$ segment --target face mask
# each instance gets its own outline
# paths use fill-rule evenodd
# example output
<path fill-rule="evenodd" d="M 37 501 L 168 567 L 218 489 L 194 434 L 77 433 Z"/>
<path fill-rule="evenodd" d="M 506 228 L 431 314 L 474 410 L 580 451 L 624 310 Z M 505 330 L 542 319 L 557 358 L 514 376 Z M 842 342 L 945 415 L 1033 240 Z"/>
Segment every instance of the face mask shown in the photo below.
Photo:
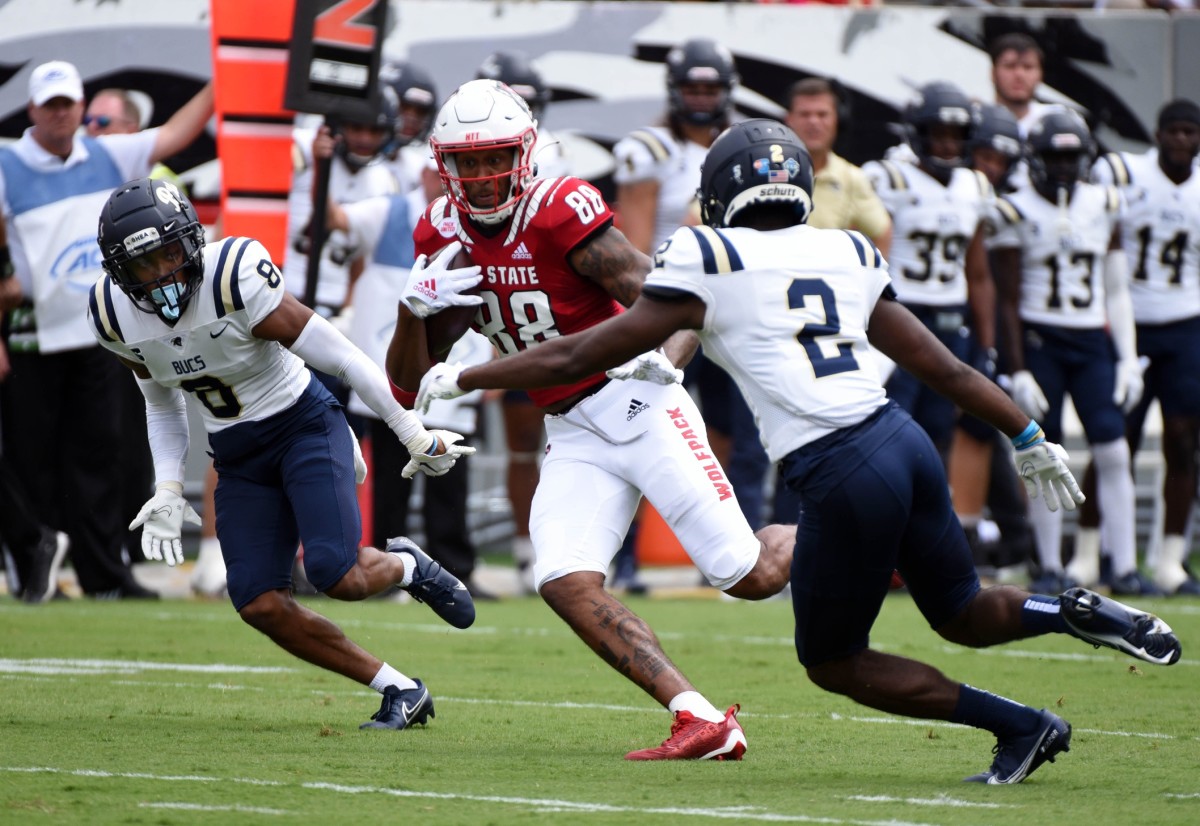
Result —
<path fill-rule="evenodd" d="M 184 289 L 183 285 L 176 283 L 169 283 L 161 287 L 151 290 L 150 297 L 158 306 L 162 308 L 163 314 L 168 320 L 175 320 L 180 316 L 181 310 L 180 299 Z"/>

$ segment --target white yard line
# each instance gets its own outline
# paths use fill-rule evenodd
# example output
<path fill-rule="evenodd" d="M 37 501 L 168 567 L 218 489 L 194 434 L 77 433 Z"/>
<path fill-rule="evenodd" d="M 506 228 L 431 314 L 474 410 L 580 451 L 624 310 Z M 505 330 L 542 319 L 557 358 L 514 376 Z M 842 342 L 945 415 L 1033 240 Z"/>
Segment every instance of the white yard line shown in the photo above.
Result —
<path fill-rule="evenodd" d="M 318 782 L 293 783 L 235 777 L 229 778 L 195 775 L 159 775 L 137 772 L 114 772 L 90 769 L 63 769 L 52 767 L 0 767 L 0 772 L 120 779 L 151 780 L 174 784 L 191 782 L 208 783 L 229 783 L 302 789 L 345 795 L 377 794 L 409 799 L 423 799 L 509 805 L 532 810 L 536 813 L 662 815 L 673 818 L 690 817 L 777 823 L 804 823 L 855 826 L 931 826 L 917 821 L 905 821 L 890 817 L 884 820 L 851 819 L 771 812 L 760 807 L 748 806 L 710 808 L 696 807 L 638 807 L 568 800 L 418 791 L 369 786 L 355 786 Z M 262 810 L 240 807 L 201 806 L 183 803 L 149 804 L 141 803 L 145 807 L 191 809 L 205 811 L 237 811 L 288 814 L 278 810 Z"/>

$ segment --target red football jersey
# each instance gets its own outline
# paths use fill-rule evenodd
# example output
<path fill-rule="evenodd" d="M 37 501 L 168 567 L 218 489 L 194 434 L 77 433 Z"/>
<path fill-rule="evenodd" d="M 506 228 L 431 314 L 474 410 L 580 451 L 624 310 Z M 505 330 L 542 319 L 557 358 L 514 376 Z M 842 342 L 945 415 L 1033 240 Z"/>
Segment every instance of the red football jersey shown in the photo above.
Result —
<path fill-rule="evenodd" d="M 483 234 L 478 225 L 462 218 L 445 196 L 432 202 L 413 231 L 416 253 L 431 255 L 456 239 L 462 241 L 473 263 L 482 267 L 484 277 L 478 292 L 484 298 L 472 326 L 491 341 L 503 357 L 552 338 L 583 330 L 622 312 L 624 308 L 598 285 L 574 272 L 566 257 L 583 242 L 612 224 L 613 213 L 597 190 L 585 181 L 570 177 L 548 179 L 537 179 L 515 206 L 509 222 L 494 237 Z M 604 380 L 603 372 L 571 385 L 529 390 L 533 403 L 543 407 L 562 400 Z"/>

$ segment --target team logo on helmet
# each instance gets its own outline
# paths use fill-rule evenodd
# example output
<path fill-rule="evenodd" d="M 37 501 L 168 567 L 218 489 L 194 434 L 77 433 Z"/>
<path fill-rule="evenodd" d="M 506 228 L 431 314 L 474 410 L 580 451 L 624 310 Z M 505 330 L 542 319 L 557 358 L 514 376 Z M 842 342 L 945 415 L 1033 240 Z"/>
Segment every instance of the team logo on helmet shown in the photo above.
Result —
<path fill-rule="evenodd" d="M 177 188 L 173 183 L 167 182 L 161 182 L 155 189 L 157 199 L 166 205 L 173 206 L 176 212 L 182 212 L 183 208 L 180 199 L 180 194 Z M 126 242 L 128 245 L 128 238 Z"/>

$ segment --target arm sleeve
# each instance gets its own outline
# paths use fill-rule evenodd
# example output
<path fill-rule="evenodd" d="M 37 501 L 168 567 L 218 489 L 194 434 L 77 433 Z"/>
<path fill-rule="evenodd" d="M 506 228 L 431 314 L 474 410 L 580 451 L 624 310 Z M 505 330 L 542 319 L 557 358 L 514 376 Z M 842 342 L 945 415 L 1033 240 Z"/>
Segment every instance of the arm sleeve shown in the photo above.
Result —
<path fill-rule="evenodd" d="M 1107 254 L 1104 268 L 1106 299 L 1106 309 L 1113 341 L 1119 360 L 1133 360 L 1137 358 L 1136 336 L 1132 302 L 1129 291 L 1129 266 L 1124 250 L 1110 250 Z"/>
<path fill-rule="evenodd" d="M 154 464 L 156 487 L 169 482 L 182 484 L 189 445 L 189 434 L 184 397 L 182 391 L 165 387 L 152 380 L 138 377 L 137 382 L 146 402 L 146 412 L 148 439 Z"/>
<path fill-rule="evenodd" d="M 353 389 L 367 406 L 392 429 L 411 452 L 425 452 L 432 441 L 418 418 L 410 411 L 403 408 L 392 395 L 389 382 L 383 371 L 326 320 L 314 313 L 289 349 L 307 363 L 321 371 L 338 377 Z"/>

